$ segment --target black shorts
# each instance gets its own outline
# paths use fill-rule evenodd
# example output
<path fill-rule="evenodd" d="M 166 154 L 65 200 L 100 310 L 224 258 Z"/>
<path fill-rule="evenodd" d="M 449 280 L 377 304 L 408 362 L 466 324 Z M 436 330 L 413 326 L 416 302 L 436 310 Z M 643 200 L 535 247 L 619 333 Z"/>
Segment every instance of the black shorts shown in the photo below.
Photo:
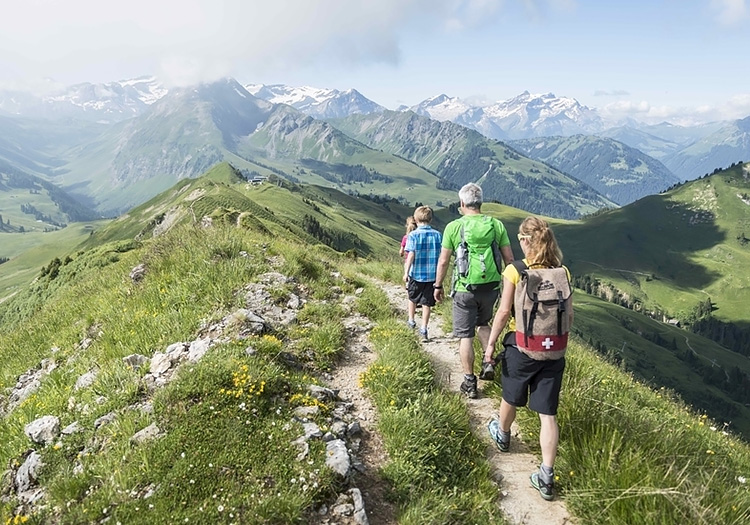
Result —
<path fill-rule="evenodd" d="M 538 413 L 548 415 L 557 415 L 563 373 L 565 366 L 565 357 L 555 360 L 535 360 L 520 351 L 516 346 L 511 344 L 506 346 L 502 356 L 502 396 L 505 401 L 515 406 L 525 406 L 528 400 L 530 409 Z"/>
<path fill-rule="evenodd" d="M 409 278 L 407 285 L 408 299 L 415 304 L 424 306 L 433 307 L 436 302 L 434 296 L 434 282 L 420 282 L 413 279 Z"/>

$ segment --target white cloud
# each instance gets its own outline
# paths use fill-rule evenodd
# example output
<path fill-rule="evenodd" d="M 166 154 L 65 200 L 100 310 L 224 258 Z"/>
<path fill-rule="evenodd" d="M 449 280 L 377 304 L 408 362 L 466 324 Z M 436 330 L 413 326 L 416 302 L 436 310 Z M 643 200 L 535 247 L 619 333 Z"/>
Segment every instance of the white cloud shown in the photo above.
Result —
<path fill-rule="evenodd" d="M 749 13 L 747 5 L 745 0 L 711 0 L 711 6 L 717 13 L 717 19 L 722 25 L 731 26 L 737 26 L 747 21 Z"/>
<path fill-rule="evenodd" d="M 665 105 L 655 106 L 646 101 L 635 101 L 621 100 L 604 106 L 601 111 L 604 116 L 616 121 L 630 117 L 637 120 L 650 123 L 656 123 L 667 121 L 680 125 L 689 126 L 713 121 L 742 119 L 750 116 L 750 93 L 734 96 L 723 105 L 704 105 L 693 107 L 682 107 Z"/>
<path fill-rule="evenodd" d="M 447 30 L 462 31 L 486 22 L 501 8 L 502 0 L 274 0 L 268 2 L 237 0 L 131 0 L 116 7 L 104 6 L 100 0 L 26 0 L 5 8 L 0 21 L 0 81 L 18 77 L 54 77 L 67 82 L 115 80 L 148 73 L 160 74 L 173 82 L 193 82 L 230 74 L 277 71 L 303 67 L 355 66 L 377 63 L 398 64 L 401 59 L 400 43 L 405 35 Z"/>

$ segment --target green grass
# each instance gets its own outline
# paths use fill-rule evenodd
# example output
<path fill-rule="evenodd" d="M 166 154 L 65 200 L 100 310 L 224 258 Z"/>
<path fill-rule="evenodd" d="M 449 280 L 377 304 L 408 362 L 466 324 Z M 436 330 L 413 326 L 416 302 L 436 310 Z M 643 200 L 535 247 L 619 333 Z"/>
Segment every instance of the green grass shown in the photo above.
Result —
<path fill-rule="evenodd" d="M 88 238 L 94 230 L 104 226 L 109 221 L 99 221 L 88 223 L 72 223 L 63 229 L 51 232 L 32 232 L 20 234 L 0 233 L 0 241 L 2 248 L 0 256 L 9 258 L 9 261 L 0 265 L 0 299 L 5 298 L 21 289 L 30 282 L 38 273 L 40 269 L 56 257 L 63 257 L 71 252 L 71 248 L 79 244 Z"/>
<path fill-rule="evenodd" d="M 285 367 L 278 357 L 283 348 L 314 369 L 326 369 L 343 347 L 345 333 L 337 306 L 318 302 L 330 296 L 329 262 L 276 239 L 262 238 L 235 227 L 217 229 L 210 235 L 188 226 L 172 233 L 122 252 L 118 245 L 86 252 L 61 267 L 55 280 L 40 279 L 27 295 L 18 295 L 6 304 L 1 344 L 14 352 L 0 352 L 0 386 L 11 387 L 21 373 L 51 356 L 59 366 L 43 381 L 40 389 L 0 422 L 0 457 L 5 465 L 29 446 L 22 426 L 43 414 L 59 414 L 64 426 L 77 420 L 86 430 L 41 451 L 46 465 L 42 481 L 48 489 L 51 508 L 33 517 L 40 522 L 53 518 L 62 523 L 81 523 L 107 514 L 128 523 L 149 523 L 177 517 L 194 521 L 231 522 L 230 514 L 245 523 L 302 521 L 307 509 L 336 485 L 333 474 L 324 468 L 325 444 L 312 442 L 309 462 L 298 463 L 292 441 L 302 433 L 301 426 L 288 424 L 293 406 L 319 403 L 306 395 L 305 387 L 315 379 Z M 171 342 L 193 340 L 204 325 L 242 305 L 240 290 L 258 274 L 269 270 L 268 258 L 282 254 L 287 264 L 281 268 L 309 290 L 311 302 L 300 311 L 300 325 L 313 327 L 301 334 L 300 328 L 219 345 L 201 362 L 181 369 L 180 378 L 153 396 L 153 414 L 132 407 L 151 398 L 139 380 L 145 371 L 130 370 L 121 359 L 128 354 L 162 352 Z M 166 435 L 161 439 L 134 448 L 128 440 L 136 431 L 155 421 Z M 98 372 L 93 386 L 77 391 L 72 388 L 79 376 L 91 370 Z M 130 283 L 129 268 L 144 262 L 148 269 L 143 283 Z M 116 421 L 96 430 L 92 424 L 97 418 L 113 411 Z M 156 487 L 154 495 L 146 500 L 132 496 Z M 86 336 L 93 339 L 86 351 L 76 348 Z M 353 285 L 341 280 L 338 285 L 351 292 Z M 8 516 L 12 507 L 2 505 L 0 515 Z M 251 356 L 244 351 L 249 345 L 256 350 Z M 72 474 L 77 463 L 82 471 Z"/>
<path fill-rule="evenodd" d="M 574 343 L 568 353 L 559 418 L 561 437 L 556 473 L 556 481 L 571 511 L 585 523 L 631 523 L 636 515 L 638 523 L 717 523 L 736 524 L 745 523 L 750 517 L 750 488 L 745 480 L 750 466 L 750 451 L 748 445 L 725 431 L 705 415 L 688 409 L 667 389 L 654 390 L 646 387 L 615 367 L 605 363 L 588 348 Z M 533 445 L 538 437 L 538 417 L 526 410 L 522 410 L 519 419 L 526 441 Z"/>
<path fill-rule="evenodd" d="M 359 308 L 363 313 L 381 320 L 370 336 L 379 357 L 362 376 L 361 381 L 370 394 L 379 414 L 379 427 L 390 459 L 383 469 L 384 477 L 391 482 L 394 496 L 400 508 L 399 523 L 420 524 L 504 523 L 497 510 L 497 487 L 491 479 L 489 464 L 485 456 L 485 445 L 471 433 L 466 405 L 462 398 L 454 393 L 445 392 L 438 387 L 428 356 L 422 351 L 412 332 L 406 329 L 401 319 L 394 319 L 392 312 L 383 307 L 389 302 L 382 292 L 369 288 L 360 300 Z"/>
<path fill-rule="evenodd" d="M 173 520 L 304 523 L 317 505 L 335 495 L 341 483 L 324 467 L 325 449 L 313 441 L 307 461 L 300 463 L 290 442 L 302 433 L 290 411 L 301 405 L 319 405 L 318 423 L 325 429 L 330 407 L 308 396 L 306 386 L 334 366 L 345 340 L 345 309 L 338 299 L 361 288 L 356 309 L 379 323 L 371 337 L 378 359 L 361 379 L 378 410 L 380 429 L 390 460 L 380 473 L 388 480 L 401 523 L 460 523 L 499 522 L 497 487 L 491 482 L 483 444 L 470 433 L 464 401 L 438 388 L 427 358 L 371 279 L 399 282 L 401 271 L 396 246 L 403 226 L 376 204 L 345 199 L 324 188 L 227 186 L 223 171 L 204 181 L 189 181 L 120 222 L 100 229 L 90 244 L 73 250 L 55 266 L 41 262 L 49 270 L 0 305 L 0 393 L 15 384 L 19 376 L 51 357 L 57 365 L 33 395 L 0 420 L 0 465 L 14 465 L 31 445 L 22 430 L 27 423 L 46 413 L 60 415 L 62 427 L 77 420 L 85 430 L 40 449 L 45 465 L 40 480 L 48 492 L 49 506 L 30 516 L 30 522 L 82 523 L 111 516 L 114 521 L 148 523 Z M 640 381 L 663 377 L 666 385 L 698 397 L 721 399 L 711 384 L 702 384 L 678 359 L 694 336 L 619 307 L 577 293 L 576 341 L 571 345 L 560 413 L 562 435 L 557 474 L 562 496 L 580 522 L 629 523 L 635 515 L 643 523 L 743 523 L 750 518 L 750 450 L 733 434 L 742 428 L 739 419 L 729 426 L 688 406 L 669 388 L 650 388 Z M 269 270 L 295 278 L 273 290 L 271 301 L 282 303 L 298 285 L 309 299 L 295 324 L 242 340 L 235 329 L 200 362 L 183 368 L 174 382 L 152 394 L 141 380 L 146 371 L 129 369 L 121 359 L 134 352 L 149 356 L 174 342 L 195 340 L 211 325 L 244 305 L 244 288 Z M 374 249 L 369 258 L 349 258 L 323 245 L 311 243 L 294 224 L 301 212 L 329 218 L 330 226 L 343 229 L 373 217 L 373 233 L 361 234 Z M 154 231 L 148 220 L 164 212 L 177 198 L 214 217 L 214 227 L 206 230 L 189 216 L 164 233 L 132 239 L 133 232 Z M 690 346 L 727 369 L 742 362 L 742 358 L 704 341 Z M 502 217 L 512 235 L 526 213 L 490 204 L 485 210 Z M 160 439 L 137 446 L 130 443 L 131 435 L 153 422 L 165 433 Z M 529 444 L 538 437 L 538 418 L 524 409 L 518 418 Z M 608 363 L 584 342 L 602 343 L 618 367 Z M 74 390 L 77 378 L 93 370 L 97 377 L 90 387 Z M 129 271 L 142 262 L 147 274 L 141 283 L 131 282 Z M 13 516 L 13 504 L 0 502 L 0 524 Z M 676 348 L 653 345 L 645 335 L 658 333 Z M 115 421 L 95 430 L 94 420 L 111 412 Z M 185 198 L 198 189 L 205 191 L 205 201 Z M 452 218 L 445 211 L 435 219 L 439 226 Z M 554 223 L 568 236 L 572 222 Z M 256 220 L 238 220 L 248 210 Z M 498 396 L 500 389 L 489 387 L 484 393 Z M 148 400 L 154 411 L 139 409 Z"/>

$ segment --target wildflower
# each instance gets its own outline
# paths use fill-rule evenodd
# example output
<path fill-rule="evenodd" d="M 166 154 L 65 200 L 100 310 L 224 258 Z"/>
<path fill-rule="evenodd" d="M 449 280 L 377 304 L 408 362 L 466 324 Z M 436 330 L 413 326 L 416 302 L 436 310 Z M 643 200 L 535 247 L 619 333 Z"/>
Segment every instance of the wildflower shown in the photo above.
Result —
<path fill-rule="evenodd" d="M 217 509 L 219 512 L 223 512 L 224 510 L 224 506 L 222 505 L 218 505 Z"/>
<path fill-rule="evenodd" d="M 575 474 L 575 473 L 572 469 L 569 474 L 572 478 Z"/>
<path fill-rule="evenodd" d="M 708 449 L 706 451 L 706 454 L 713 455 L 716 453 L 713 451 L 714 450 Z"/>
<path fill-rule="evenodd" d="M 747 478 L 743 476 L 739 476 L 736 478 L 739 483 L 744 484 L 746 483 L 747 479 Z"/>

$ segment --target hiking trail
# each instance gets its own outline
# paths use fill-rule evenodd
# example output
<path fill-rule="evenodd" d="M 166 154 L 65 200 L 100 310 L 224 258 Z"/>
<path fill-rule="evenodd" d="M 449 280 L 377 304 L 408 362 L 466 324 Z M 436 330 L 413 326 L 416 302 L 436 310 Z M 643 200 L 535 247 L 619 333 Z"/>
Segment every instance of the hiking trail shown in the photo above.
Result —
<path fill-rule="evenodd" d="M 499 505 L 507 520 L 514 525 L 559 525 L 576 523 L 559 497 L 550 502 L 543 500 L 537 490 L 530 486 L 529 475 L 539 467 L 540 461 L 525 445 L 517 423 L 513 423 L 510 453 L 501 453 L 492 442 L 487 430 L 487 423 L 496 415 L 500 401 L 483 395 L 483 387 L 487 382 L 479 380 L 479 398 L 466 400 L 472 429 L 482 442 L 487 443 L 487 458 L 491 465 L 494 479 L 498 483 Z M 458 351 L 458 340 L 444 331 L 442 318 L 433 311 L 429 326 L 429 342 L 421 343 L 435 367 L 436 378 L 445 389 L 458 393 L 463 377 Z M 407 294 L 405 288 L 386 282 L 382 287 L 392 305 L 402 312 L 405 323 Z"/>
<path fill-rule="evenodd" d="M 472 429 L 482 442 L 487 443 L 487 458 L 491 465 L 493 476 L 498 485 L 498 505 L 508 522 L 514 525 L 566 525 L 575 523 L 560 498 L 547 503 L 529 483 L 529 476 L 538 466 L 540 461 L 523 442 L 518 425 L 513 424 L 511 449 L 510 453 L 501 453 L 491 440 L 487 431 L 487 423 L 495 415 L 500 401 L 482 395 L 484 381 L 479 381 L 479 398 L 472 400 L 466 399 Z M 365 391 L 359 385 L 359 375 L 368 369 L 377 356 L 370 348 L 366 330 L 354 330 L 341 357 L 328 380 L 331 387 L 339 390 L 339 397 L 352 403 L 363 428 L 363 437 L 360 451 L 358 455 L 365 467 L 364 472 L 357 474 L 355 482 L 361 491 L 370 525 L 391 525 L 397 522 L 395 505 L 386 499 L 387 482 L 381 478 L 378 471 L 387 462 L 387 455 L 376 427 L 377 414 Z M 463 376 L 458 355 L 458 340 L 443 331 L 443 319 L 433 311 L 429 329 L 429 342 L 421 344 L 433 363 L 438 381 L 446 389 L 458 393 Z M 387 295 L 392 306 L 398 310 L 405 321 L 407 296 L 404 288 L 391 283 L 377 283 Z"/>

